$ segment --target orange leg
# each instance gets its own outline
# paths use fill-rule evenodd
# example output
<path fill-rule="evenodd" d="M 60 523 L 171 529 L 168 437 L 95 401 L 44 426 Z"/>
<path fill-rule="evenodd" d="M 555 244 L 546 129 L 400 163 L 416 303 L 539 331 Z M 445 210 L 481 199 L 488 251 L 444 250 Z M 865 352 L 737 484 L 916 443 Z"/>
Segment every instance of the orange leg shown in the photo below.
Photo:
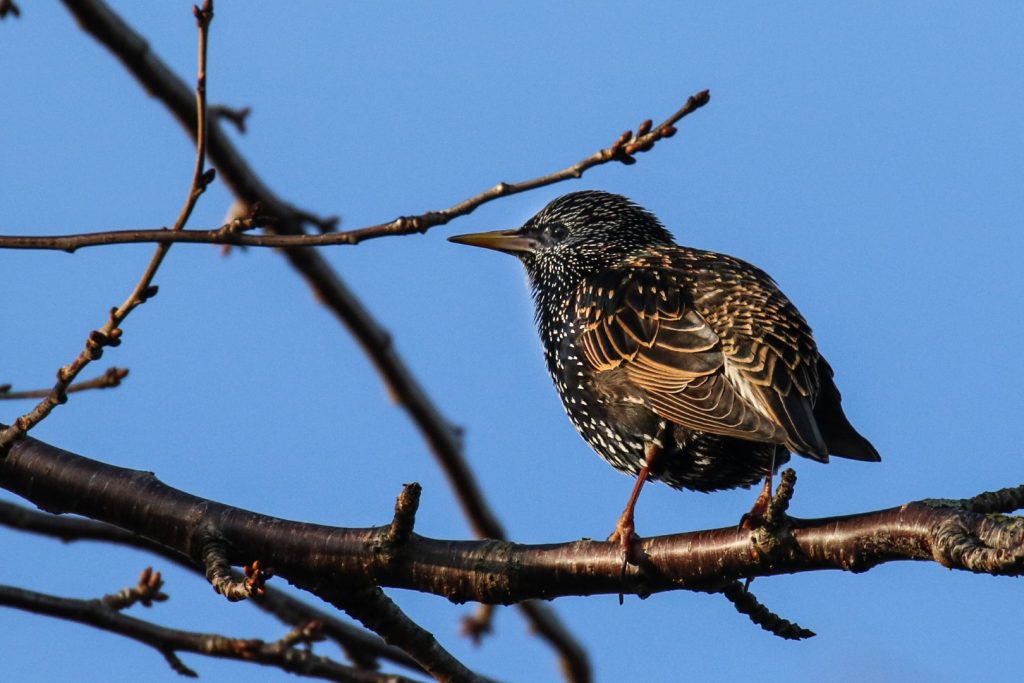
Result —
<path fill-rule="evenodd" d="M 740 527 L 749 530 L 757 527 L 763 525 L 765 516 L 772 499 L 773 495 L 774 453 L 772 461 L 762 489 L 751 510 L 741 518 Z"/>
<path fill-rule="evenodd" d="M 640 537 L 635 533 L 634 512 L 641 491 L 650 473 L 651 468 L 663 451 L 662 447 L 654 442 L 650 442 L 645 449 L 645 462 L 637 477 L 633 490 L 625 508 L 617 522 L 614 531 L 607 540 L 619 542 L 624 552 L 625 562 L 639 566 L 643 553 L 639 545 Z"/>

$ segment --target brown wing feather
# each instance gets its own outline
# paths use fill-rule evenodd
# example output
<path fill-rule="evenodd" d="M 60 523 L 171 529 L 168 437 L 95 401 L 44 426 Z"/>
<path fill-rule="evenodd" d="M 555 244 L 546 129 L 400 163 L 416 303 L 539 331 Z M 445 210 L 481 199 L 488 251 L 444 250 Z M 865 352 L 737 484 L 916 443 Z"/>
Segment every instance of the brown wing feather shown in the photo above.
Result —
<path fill-rule="evenodd" d="M 785 445 L 793 451 L 821 460 L 826 460 L 829 452 L 816 419 L 814 408 L 820 385 L 818 366 L 819 355 L 808 325 L 794 305 L 784 296 L 770 277 L 752 265 L 730 257 L 696 250 L 680 249 L 671 265 L 679 272 L 690 274 L 694 305 L 711 327 L 721 334 L 725 372 L 743 396 L 753 403 L 786 433 Z"/>
<path fill-rule="evenodd" d="M 584 322 L 578 340 L 585 358 L 596 371 L 608 371 L 622 367 L 631 381 L 645 391 L 653 410 L 664 418 L 686 427 L 749 440 L 784 443 L 789 439 L 785 430 L 767 416 L 737 389 L 725 368 L 726 361 L 720 337 L 694 307 L 686 305 L 682 284 L 672 271 L 641 266 L 608 272 L 582 285 L 577 293 L 577 315 Z"/>

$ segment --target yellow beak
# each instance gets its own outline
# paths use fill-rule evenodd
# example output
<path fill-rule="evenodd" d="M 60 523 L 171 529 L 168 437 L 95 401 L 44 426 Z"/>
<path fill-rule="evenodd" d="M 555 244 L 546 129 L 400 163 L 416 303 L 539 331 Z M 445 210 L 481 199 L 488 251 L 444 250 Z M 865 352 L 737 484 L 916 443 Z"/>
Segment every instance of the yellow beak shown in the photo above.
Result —
<path fill-rule="evenodd" d="M 512 230 L 501 230 L 452 236 L 447 239 L 451 242 L 490 249 L 512 254 L 519 252 L 533 253 L 537 250 L 538 244 L 534 238 L 521 234 L 517 228 Z"/>

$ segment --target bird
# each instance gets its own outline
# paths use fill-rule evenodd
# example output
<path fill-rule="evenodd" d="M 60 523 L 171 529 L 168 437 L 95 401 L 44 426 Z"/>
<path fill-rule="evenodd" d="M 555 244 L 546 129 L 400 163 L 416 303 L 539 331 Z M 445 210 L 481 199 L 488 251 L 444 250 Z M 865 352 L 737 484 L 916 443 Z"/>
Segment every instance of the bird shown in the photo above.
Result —
<path fill-rule="evenodd" d="M 854 429 L 844 413 L 831 366 L 819 352 L 809 324 L 769 275 L 752 264 L 731 256 L 679 245 L 655 215 L 620 194 L 591 190 L 574 192 L 554 199 L 519 228 L 452 236 L 452 242 L 495 250 L 519 257 L 529 279 L 546 366 L 571 422 L 585 441 L 613 467 L 638 478 L 609 541 L 619 541 L 629 562 L 639 564 L 634 509 L 645 480 L 657 480 L 674 488 L 705 492 L 750 487 L 764 479 L 762 491 L 745 521 L 756 525 L 771 499 L 772 475 L 795 454 L 825 463 L 831 455 L 862 461 L 880 461 L 877 449 Z"/>

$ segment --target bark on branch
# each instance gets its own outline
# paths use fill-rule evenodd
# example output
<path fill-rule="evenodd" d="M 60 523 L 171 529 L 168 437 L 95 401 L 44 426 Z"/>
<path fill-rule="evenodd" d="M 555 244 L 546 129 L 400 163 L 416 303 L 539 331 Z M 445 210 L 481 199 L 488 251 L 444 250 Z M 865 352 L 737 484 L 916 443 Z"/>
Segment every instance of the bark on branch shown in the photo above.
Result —
<path fill-rule="evenodd" d="M 377 636 L 342 621 L 329 612 L 321 610 L 271 586 L 267 586 L 264 593 L 254 595 L 249 601 L 261 609 L 272 614 L 285 624 L 295 627 L 314 621 L 319 623 L 324 636 L 334 641 L 357 667 L 370 670 L 379 669 L 381 659 L 409 668 L 418 673 L 423 673 L 422 668 L 400 649 L 388 645 Z M 176 550 L 133 534 L 120 528 L 101 522 L 70 516 L 59 516 L 32 510 L 16 504 L 0 500 L 0 524 L 6 527 L 57 539 L 67 543 L 86 540 L 115 544 L 139 549 L 155 554 L 188 570 L 203 574 L 204 568 Z"/>
<path fill-rule="evenodd" d="M 670 589 L 718 590 L 735 579 L 826 569 L 862 572 L 882 563 L 899 560 L 936 561 L 946 567 L 990 574 L 1019 575 L 1024 572 L 1024 518 L 1005 516 L 1024 505 L 1024 485 L 964 501 L 921 501 L 883 510 L 823 519 L 789 519 L 775 531 L 773 544 L 734 527 L 647 538 L 642 545 L 649 561 L 622 574 L 621 549 L 614 543 L 587 540 L 540 545 L 523 545 L 502 541 L 438 540 L 403 531 L 400 550 L 391 524 L 369 528 L 340 528 L 278 519 L 193 496 L 163 484 L 153 474 L 110 466 L 28 438 L 17 443 L 0 463 L 0 485 L 52 512 L 72 512 L 115 524 L 200 561 L 209 529 L 216 529 L 230 564 L 245 565 L 257 560 L 280 576 L 302 586 L 391 586 L 433 593 L 457 602 L 508 603 L 573 595 L 632 593 L 643 596 Z"/>

